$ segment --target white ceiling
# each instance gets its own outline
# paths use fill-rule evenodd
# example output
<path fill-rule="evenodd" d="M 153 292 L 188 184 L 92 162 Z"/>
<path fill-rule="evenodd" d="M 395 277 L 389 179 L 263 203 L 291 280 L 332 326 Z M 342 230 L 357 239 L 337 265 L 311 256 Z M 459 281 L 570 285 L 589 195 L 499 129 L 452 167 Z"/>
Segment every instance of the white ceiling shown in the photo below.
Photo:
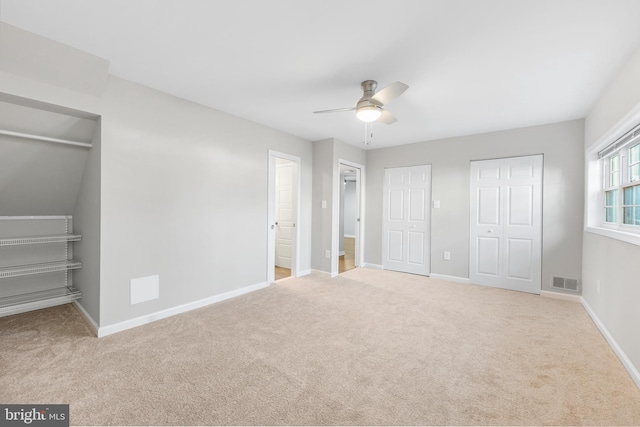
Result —
<path fill-rule="evenodd" d="M 373 148 L 556 122 L 585 117 L 603 89 L 640 43 L 640 0 L 223 0 L 0 0 L 0 20 L 110 60 L 110 73 L 312 141 L 333 137 L 363 148 L 364 126 L 352 112 L 316 115 L 311 111 L 353 106 L 361 95 L 360 82 L 367 79 L 377 80 L 381 88 L 399 79 L 411 87 L 388 107 L 400 120 L 392 125 L 374 124 Z"/>

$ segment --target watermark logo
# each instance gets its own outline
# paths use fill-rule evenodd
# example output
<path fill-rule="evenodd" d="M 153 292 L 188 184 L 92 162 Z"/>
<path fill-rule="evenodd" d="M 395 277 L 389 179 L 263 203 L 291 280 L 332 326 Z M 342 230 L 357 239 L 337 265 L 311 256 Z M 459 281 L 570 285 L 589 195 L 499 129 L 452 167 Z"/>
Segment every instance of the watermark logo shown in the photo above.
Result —
<path fill-rule="evenodd" d="M 4 405 L 0 404 L 0 426 L 4 427 L 19 426 L 50 427 L 69 427 L 69 404 L 56 404 L 44 405 L 40 404 L 34 405 L 30 404 L 22 405 L 10 404 L 12 405 Z"/>

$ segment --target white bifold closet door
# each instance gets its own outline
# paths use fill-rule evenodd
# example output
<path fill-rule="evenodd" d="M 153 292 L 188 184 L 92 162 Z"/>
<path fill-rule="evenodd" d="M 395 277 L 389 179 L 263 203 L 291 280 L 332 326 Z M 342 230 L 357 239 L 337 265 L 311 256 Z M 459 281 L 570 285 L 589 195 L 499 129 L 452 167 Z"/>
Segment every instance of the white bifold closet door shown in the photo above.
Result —
<path fill-rule="evenodd" d="M 471 162 L 470 179 L 470 264 L 469 276 L 472 283 L 540 294 L 541 289 L 542 191 L 543 156 L 532 156 Z"/>
<path fill-rule="evenodd" d="M 431 183 L 431 165 L 426 165 L 385 169 L 383 192 L 383 269 L 425 275 L 430 274 L 430 225 Z"/>

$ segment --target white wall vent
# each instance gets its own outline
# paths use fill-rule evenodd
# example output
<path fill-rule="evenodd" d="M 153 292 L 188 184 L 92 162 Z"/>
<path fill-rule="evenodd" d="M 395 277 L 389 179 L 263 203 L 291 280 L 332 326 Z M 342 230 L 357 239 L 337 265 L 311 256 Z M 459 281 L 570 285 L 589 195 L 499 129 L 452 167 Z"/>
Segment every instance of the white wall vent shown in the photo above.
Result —
<path fill-rule="evenodd" d="M 130 280 L 130 301 L 131 305 L 153 300 L 158 299 L 159 297 L 159 278 L 158 274 L 153 276 L 143 277 Z"/>
<path fill-rule="evenodd" d="M 556 276 L 552 276 L 552 288 L 561 289 L 574 292 L 580 292 L 580 284 L 578 279 L 565 278 Z"/>

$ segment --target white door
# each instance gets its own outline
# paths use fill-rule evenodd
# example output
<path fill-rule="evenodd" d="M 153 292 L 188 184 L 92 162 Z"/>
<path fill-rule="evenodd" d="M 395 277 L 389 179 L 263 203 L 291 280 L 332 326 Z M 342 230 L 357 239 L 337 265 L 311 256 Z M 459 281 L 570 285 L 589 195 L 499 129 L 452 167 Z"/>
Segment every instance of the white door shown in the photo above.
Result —
<path fill-rule="evenodd" d="M 294 176 L 296 164 L 285 159 L 277 159 L 276 164 L 275 189 L 276 196 L 275 209 L 275 242 L 276 246 L 275 255 L 275 266 L 291 269 L 292 264 L 293 248 L 293 242 L 296 212 L 295 211 L 296 206 L 295 195 L 296 193 Z"/>
<path fill-rule="evenodd" d="M 532 156 L 471 162 L 470 185 L 470 279 L 472 283 L 540 294 L 541 289 L 542 191 L 543 156 Z"/>
<path fill-rule="evenodd" d="M 383 269 L 426 275 L 430 274 L 430 214 L 431 192 L 431 165 L 426 165 L 419 166 L 385 169 L 383 192 Z"/>

